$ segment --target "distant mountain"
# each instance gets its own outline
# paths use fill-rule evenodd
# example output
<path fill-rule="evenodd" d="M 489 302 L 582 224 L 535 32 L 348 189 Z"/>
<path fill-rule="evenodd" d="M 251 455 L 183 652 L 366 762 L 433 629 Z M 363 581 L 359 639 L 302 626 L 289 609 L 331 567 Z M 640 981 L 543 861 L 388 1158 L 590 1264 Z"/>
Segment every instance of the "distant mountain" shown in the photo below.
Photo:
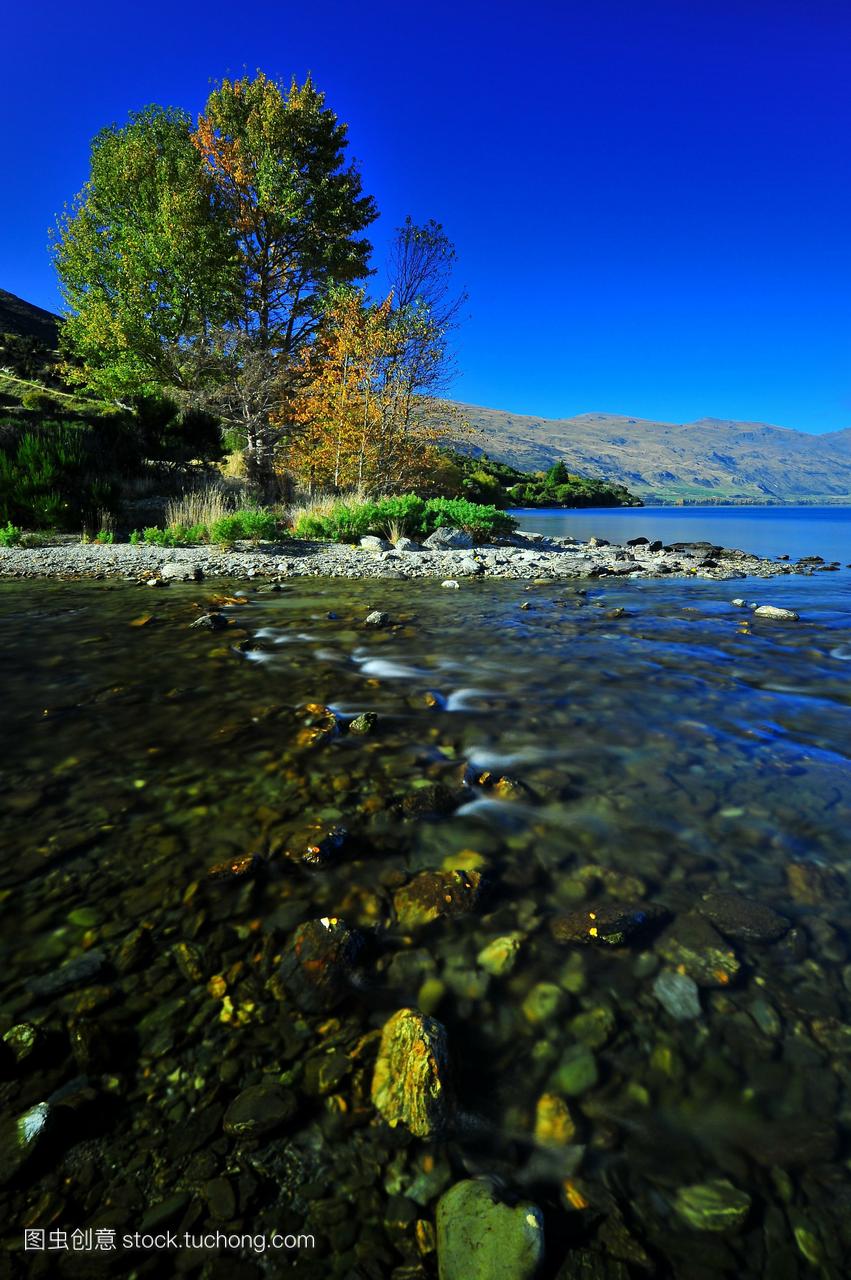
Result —
<path fill-rule="evenodd" d="M 707 418 L 683 426 L 596 412 L 553 421 L 460 403 L 459 408 L 474 430 L 459 446 L 467 453 L 484 454 L 527 471 L 544 469 L 563 459 L 570 471 L 624 485 L 645 502 L 705 501 L 793 502 L 821 500 L 851 502 L 851 429 L 818 435 L 757 423 L 733 422 Z"/>
<path fill-rule="evenodd" d="M 59 316 L 32 304 L 0 288 L 0 334 L 15 334 L 34 338 L 53 350 L 58 344 L 59 326 L 60 320 Z"/>

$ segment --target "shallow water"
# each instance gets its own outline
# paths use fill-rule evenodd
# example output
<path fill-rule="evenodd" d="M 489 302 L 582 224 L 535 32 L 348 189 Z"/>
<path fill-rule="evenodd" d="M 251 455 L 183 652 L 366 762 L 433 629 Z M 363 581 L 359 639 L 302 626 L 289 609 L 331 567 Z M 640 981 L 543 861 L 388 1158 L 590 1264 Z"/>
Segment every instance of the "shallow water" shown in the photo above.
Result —
<path fill-rule="evenodd" d="M 17 1068 L 5 1062 L 4 1111 L 15 1117 L 51 1099 L 53 1127 L 5 1189 L 7 1238 L 17 1242 L 24 1225 L 138 1227 L 145 1220 L 201 1231 L 224 1221 L 250 1231 L 312 1231 L 317 1244 L 286 1263 L 313 1275 L 436 1275 L 429 1231 L 440 1192 L 457 1179 L 483 1174 L 541 1206 L 546 1219 L 547 1276 L 573 1276 L 577 1248 L 591 1249 L 603 1276 L 783 1276 L 840 1275 L 851 1241 L 847 1160 L 851 1066 L 851 770 L 851 578 L 841 575 L 737 583 L 467 584 L 457 593 L 432 584 L 304 582 L 224 607 L 231 627 L 220 634 L 188 629 L 222 587 L 174 586 L 159 593 L 122 583 L 0 583 L 0 664 L 4 697 L 1 810 L 4 1024 L 38 1025 L 43 1045 Z M 699 986 L 700 1017 L 677 1022 L 652 993 L 660 968 L 672 966 L 660 923 L 619 946 L 558 944 L 548 926 L 556 914 L 617 904 L 664 909 L 677 925 L 715 889 L 734 889 L 781 912 L 792 928 L 773 943 L 727 942 L 741 966 L 732 979 Z M 374 1042 L 362 1039 L 397 1009 L 419 1003 L 447 1026 L 459 1113 L 440 1140 L 414 1139 L 379 1122 L 368 1096 Z M 300 1014 L 270 981 L 293 928 L 317 917 L 340 917 L 367 937 L 345 999 L 319 1014 Z M 489 888 L 474 912 L 416 927 L 395 919 L 392 894 L 418 870 L 482 866 Z M 298 1099 L 297 1114 L 271 1142 L 223 1135 L 223 1112 L 246 1085 L 279 1078 Z M 752 1200 L 747 1220 L 727 1232 L 694 1231 L 674 1208 L 682 1187 L 725 1178 Z M 535 1102 L 546 1092 L 565 1095 L 577 1132 L 567 1149 L 535 1143 Z M 346 826 L 349 842 L 323 867 L 292 861 L 310 827 Z M 103 953 L 102 970 L 51 996 L 37 983 L 66 960 Z M 511 972 L 491 977 L 476 962 L 486 943 L 515 930 L 523 937 Z M 734 595 L 797 608 L 799 624 L 762 623 L 729 603 Z M 345 722 L 365 710 L 379 715 L 374 735 L 331 734 L 324 705 Z M 439 781 L 452 793 L 453 813 L 408 802 Z M 258 854 L 249 875 L 209 880 L 209 867 Z M 144 925 L 149 948 L 125 964 L 127 937 Z M 379 630 L 362 625 L 371 608 L 388 610 L 394 625 Z M 565 1066 L 582 1042 L 580 1080 Z"/>
<path fill-rule="evenodd" d="M 839 560 L 844 566 L 851 558 L 851 506 L 747 507 L 654 507 L 606 509 L 518 509 L 513 512 L 523 530 L 557 536 L 571 536 L 581 539 L 597 536 L 616 543 L 641 536 L 666 542 L 706 541 L 770 558 L 786 555 L 796 559 L 801 556 L 820 555 L 827 561 Z"/>

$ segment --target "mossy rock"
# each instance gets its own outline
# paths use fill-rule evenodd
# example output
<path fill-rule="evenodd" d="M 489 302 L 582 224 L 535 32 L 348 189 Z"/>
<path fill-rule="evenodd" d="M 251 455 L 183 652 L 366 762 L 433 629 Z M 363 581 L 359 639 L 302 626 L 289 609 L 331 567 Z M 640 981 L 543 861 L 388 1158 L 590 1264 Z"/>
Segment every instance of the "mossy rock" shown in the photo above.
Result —
<path fill-rule="evenodd" d="M 519 1203 L 512 1206 L 497 1201 L 490 1186 L 482 1181 L 466 1180 L 454 1185 L 439 1201 L 436 1214 L 438 1270 L 440 1280 L 529 1280 L 537 1274 L 544 1257 L 543 1215 L 533 1203 Z"/>

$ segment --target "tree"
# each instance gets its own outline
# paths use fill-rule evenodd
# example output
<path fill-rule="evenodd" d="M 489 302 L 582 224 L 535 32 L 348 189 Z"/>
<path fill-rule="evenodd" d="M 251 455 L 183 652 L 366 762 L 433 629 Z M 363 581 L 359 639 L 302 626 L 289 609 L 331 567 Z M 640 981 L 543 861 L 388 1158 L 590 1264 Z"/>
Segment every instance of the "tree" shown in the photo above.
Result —
<path fill-rule="evenodd" d="M 316 336 L 331 287 L 357 282 L 369 274 L 370 244 L 361 234 L 378 216 L 373 198 L 363 195 L 360 176 L 354 164 L 344 164 L 348 126 L 339 122 L 309 78 L 302 86 L 293 81 L 286 95 L 278 84 L 259 73 L 254 79 L 224 80 L 211 95 L 193 137 L 219 201 L 224 205 L 238 248 L 240 272 L 236 327 L 251 337 L 255 362 L 265 362 L 269 375 L 263 385 L 291 383 L 304 367 L 298 356 Z M 247 469 L 259 489 L 267 489 L 273 476 L 275 437 L 263 395 L 253 407 L 250 394 L 243 395 Z"/>
<path fill-rule="evenodd" d="M 119 403 L 177 388 L 185 383 L 185 346 L 212 325 L 232 319 L 238 279 L 235 243 L 224 206 L 191 138 L 191 118 L 181 111 L 153 106 L 131 116 L 126 126 L 104 128 L 92 142 L 90 178 L 70 208 L 60 217 L 54 239 L 55 262 L 67 310 L 62 339 L 65 351 L 75 359 L 66 366 L 66 376 Z"/>

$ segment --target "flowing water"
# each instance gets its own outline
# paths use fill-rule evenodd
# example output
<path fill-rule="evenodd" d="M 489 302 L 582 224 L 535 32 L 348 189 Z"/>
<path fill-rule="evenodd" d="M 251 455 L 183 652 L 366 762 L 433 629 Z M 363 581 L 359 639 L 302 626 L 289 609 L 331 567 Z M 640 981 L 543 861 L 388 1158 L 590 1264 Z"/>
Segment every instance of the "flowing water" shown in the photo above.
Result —
<path fill-rule="evenodd" d="M 848 1132 L 851 1121 L 851 772 L 851 577 L 823 575 L 778 581 L 590 584 L 465 583 L 460 593 L 427 583 L 308 581 L 231 596 L 224 587 L 175 586 L 157 593 L 124 583 L 0 583 L 0 671 L 3 687 L 0 823 L 4 1031 L 23 1024 L 2 1061 L 4 1238 L 19 1250 L 24 1227 L 311 1232 L 316 1241 L 283 1261 L 306 1276 L 435 1276 L 435 1203 L 453 1181 L 483 1175 L 542 1209 L 548 1250 L 543 1276 L 842 1276 L 851 1244 Z M 445 1132 L 418 1139 L 381 1121 L 369 1097 L 377 1030 L 402 1007 L 419 1006 L 446 1026 L 457 1106 Z M 331 917 L 363 932 L 365 942 L 342 993 L 304 1013 L 275 982 L 282 951 L 301 922 Z M 429 920 L 404 914 L 402 888 L 421 870 L 482 872 L 482 893 L 470 909 Z M 777 930 L 723 919 L 723 939 L 700 911 L 717 891 L 734 891 L 783 917 Z M 288 1103 L 279 1116 L 267 1097 L 242 1137 L 222 1120 L 237 1094 L 260 1082 L 280 1082 Z M 245 1250 L 242 1257 L 186 1252 L 179 1270 L 253 1277 L 283 1264 Z M 604 919 L 613 906 L 630 922 L 623 945 L 607 945 L 594 927 L 566 937 L 553 920 Z M 120 1252 L 97 1260 L 103 1273 L 174 1274 L 177 1261 Z M 798 624 L 762 622 L 729 602 L 737 594 L 798 609 Z M 29 1274 L 75 1273 L 73 1255 L 29 1254 Z M 188 626 L 221 593 L 229 629 L 213 633 Z M 725 1231 L 694 1224 L 702 1194 L 720 1199 Z M 512 935 L 506 964 L 477 960 L 488 943 Z M 541 1120 L 541 1095 L 561 1098 L 557 1135 Z M 353 715 L 377 713 L 373 733 L 346 732 Z M 301 856 L 340 826 L 324 861 Z M 689 980 L 674 1000 L 658 977 L 672 973 Z M 389 612 L 390 626 L 363 625 L 372 608 Z"/>

